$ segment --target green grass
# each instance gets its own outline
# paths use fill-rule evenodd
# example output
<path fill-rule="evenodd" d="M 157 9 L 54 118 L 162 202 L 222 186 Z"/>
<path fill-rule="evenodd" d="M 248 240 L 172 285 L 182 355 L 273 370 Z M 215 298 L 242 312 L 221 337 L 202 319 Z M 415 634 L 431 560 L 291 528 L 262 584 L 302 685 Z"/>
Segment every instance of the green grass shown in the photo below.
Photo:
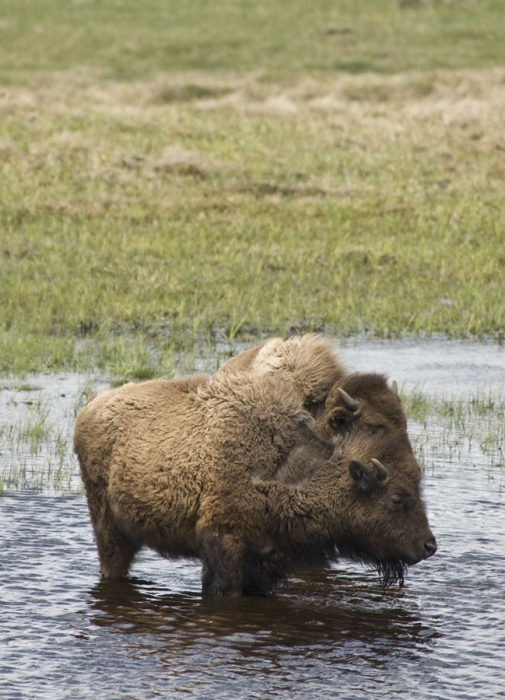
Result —
<path fill-rule="evenodd" d="M 366 333 L 377 336 L 430 335 L 504 338 L 505 256 L 504 250 L 505 16 L 502 2 L 344 2 L 195 0 L 191 2 L 114 0 L 4 0 L 0 13 L 0 372 L 22 375 L 30 371 L 99 368 L 116 377 L 144 378 L 172 371 L 176 363 L 214 350 L 215 342 L 318 329 L 340 336 Z"/>
<path fill-rule="evenodd" d="M 94 382 L 84 382 L 81 387 L 76 380 L 73 399 L 62 404 L 62 398 L 48 391 L 48 385 L 44 388 L 17 386 L 12 388 L 2 387 L 8 395 L 2 403 L 3 418 L 0 424 L 0 494 L 23 489 L 30 489 L 38 492 L 48 490 L 59 493 L 82 492 L 82 487 L 73 453 L 72 440 L 75 418 L 94 392 Z M 81 376 L 79 383 L 85 381 Z"/>
<path fill-rule="evenodd" d="M 0 428 L 1 451 L 0 456 L 2 467 L 0 478 L 0 494 L 4 489 L 15 488 L 29 488 L 42 489 L 47 483 L 51 477 L 53 470 L 59 471 L 63 470 L 64 458 L 57 460 L 56 457 L 62 454 L 61 448 L 62 440 L 60 430 L 57 435 L 55 429 L 49 419 L 49 406 L 38 398 L 33 401 L 24 401 L 27 407 L 25 411 L 16 411 L 17 418 L 13 420 L 2 421 Z"/>
<path fill-rule="evenodd" d="M 389 73 L 415 69 L 489 67 L 503 61 L 504 51 L 505 19 L 502 0 L 487 0 L 399 2 L 395 0 L 318 0 L 308 3 L 304 0 L 190 0 L 94 0 L 3 0 L 1 10 L 0 75 L 6 80 L 19 79 L 27 71 L 57 71 L 86 66 L 113 80 L 152 77 L 165 72 L 201 70 L 240 73 L 262 70 L 269 79 L 290 78 L 309 72 L 330 76 L 336 71 L 359 73 L 371 71 Z"/>

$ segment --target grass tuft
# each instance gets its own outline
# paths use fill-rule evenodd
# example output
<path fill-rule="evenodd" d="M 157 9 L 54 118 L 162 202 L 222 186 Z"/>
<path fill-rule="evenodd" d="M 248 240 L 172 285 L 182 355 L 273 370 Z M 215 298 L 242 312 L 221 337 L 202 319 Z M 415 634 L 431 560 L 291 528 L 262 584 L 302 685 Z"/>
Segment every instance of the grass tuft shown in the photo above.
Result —
<path fill-rule="evenodd" d="M 495 387 L 491 389 L 482 389 L 469 397 L 459 398 L 449 397 L 433 398 L 417 388 L 401 397 L 410 423 L 409 431 L 413 436 L 413 443 L 424 467 L 435 459 L 464 460 L 469 463 L 494 467 L 505 467 L 505 455 L 503 449 L 505 442 L 505 387 Z"/>

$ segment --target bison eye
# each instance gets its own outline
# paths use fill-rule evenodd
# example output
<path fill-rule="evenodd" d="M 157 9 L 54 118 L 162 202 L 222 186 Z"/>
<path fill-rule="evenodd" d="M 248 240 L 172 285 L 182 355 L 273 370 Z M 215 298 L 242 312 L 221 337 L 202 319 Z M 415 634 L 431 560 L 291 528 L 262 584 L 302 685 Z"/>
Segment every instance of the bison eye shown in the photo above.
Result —
<path fill-rule="evenodd" d="M 398 494 L 395 494 L 391 496 L 392 503 L 395 505 L 400 505 L 402 504 L 404 499 L 403 498 L 402 496 Z"/>
<path fill-rule="evenodd" d="M 364 425 L 364 430 L 368 435 L 373 436 L 377 436 L 377 435 L 381 436 L 385 435 L 386 431 L 386 430 L 385 426 L 379 425 L 366 425 L 365 427 Z"/>

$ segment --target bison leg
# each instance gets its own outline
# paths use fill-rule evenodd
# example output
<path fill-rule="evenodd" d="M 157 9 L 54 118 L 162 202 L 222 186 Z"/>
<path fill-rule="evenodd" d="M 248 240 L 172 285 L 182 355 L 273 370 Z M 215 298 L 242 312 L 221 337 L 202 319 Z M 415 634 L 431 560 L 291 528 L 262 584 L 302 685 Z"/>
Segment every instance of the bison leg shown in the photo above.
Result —
<path fill-rule="evenodd" d="M 203 564 L 202 575 L 202 591 L 204 595 L 267 595 L 279 581 L 285 579 L 286 557 L 267 542 L 260 548 L 249 548 L 242 542 L 230 534 L 220 535 L 216 532 L 207 532 L 200 536 L 199 545 L 200 558 Z"/>
<path fill-rule="evenodd" d="M 126 578 L 136 553 L 140 550 L 140 545 L 134 542 L 121 531 L 115 523 L 113 515 L 106 500 L 98 497 L 94 494 L 88 493 L 88 503 L 92 524 L 94 529 L 102 576 L 106 578 Z"/>
<path fill-rule="evenodd" d="M 230 534 L 221 535 L 217 532 L 203 532 L 199 538 L 199 555 L 202 561 L 202 591 L 204 595 L 226 595 L 237 596 L 243 594 L 243 582 L 244 576 L 243 572 L 244 546 Z"/>
<path fill-rule="evenodd" d="M 286 579 L 286 572 L 287 560 L 284 554 L 272 546 L 266 545 L 258 551 L 251 552 L 251 556 L 247 558 L 247 564 L 245 571 L 243 589 L 244 594 L 251 595 L 268 595 L 278 583 Z"/>
<path fill-rule="evenodd" d="M 134 558 L 140 548 L 122 533 L 113 526 L 109 526 L 95 531 L 100 562 L 100 567 L 102 574 L 105 578 L 126 578 Z"/>

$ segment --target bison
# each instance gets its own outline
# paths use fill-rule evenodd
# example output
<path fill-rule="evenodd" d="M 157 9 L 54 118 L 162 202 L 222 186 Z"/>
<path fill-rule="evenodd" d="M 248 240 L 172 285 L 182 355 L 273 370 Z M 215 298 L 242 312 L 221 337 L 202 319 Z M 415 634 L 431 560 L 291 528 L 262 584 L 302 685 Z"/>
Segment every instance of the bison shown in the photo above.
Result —
<path fill-rule="evenodd" d="M 375 565 L 384 583 L 403 582 L 405 568 L 433 555 L 436 548 L 420 494 L 421 471 L 412 452 L 397 435 L 366 435 L 356 431 L 343 439 L 327 440 L 316 435 L 314 420 L 305 408 L 294 385 L 267 374 L 251 378 L 247 372 L 221 372 L 210 379 L 159 380 L 127 385 L 98 394 L 77 416 L 73 443 L 81 468 L 103 577 L 125 577 L 137 552 L 145 545 L 168 557 L 196 557 L 202 561 L 202 589 L 204 594 L 239 595 L 246 593 L 268 593 L 287 573 L 310 562 L 322 563 L 339 555 Z M 289 476 L 290 458 L 302 475 Z M 276 475 L 285 471 L 291 483 L 282 483 Z"/>

